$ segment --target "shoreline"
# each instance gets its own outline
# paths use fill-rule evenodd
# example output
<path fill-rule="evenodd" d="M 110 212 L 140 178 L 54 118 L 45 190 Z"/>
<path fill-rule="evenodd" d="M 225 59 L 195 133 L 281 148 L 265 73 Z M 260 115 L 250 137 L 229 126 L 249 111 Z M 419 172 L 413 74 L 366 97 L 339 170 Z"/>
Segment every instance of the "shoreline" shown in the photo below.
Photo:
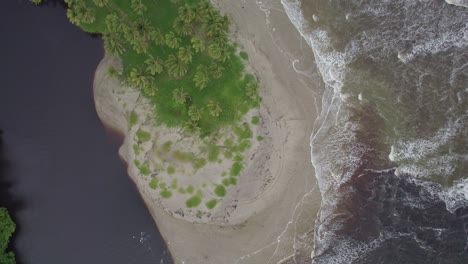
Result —
<path fill-rule="evenodd" d="M 267 260 L 277 263 L 299 254 L 296 242 L 298 237 L 313 230 L 315 216 L 320 207 L 320 194 L 315 181 L 308 142 L 317 113 L 314 113 L 315 93 L 310 87 L 314 87 L 311 82 L 296 72 L 292 64 L 287 64 L 284 60 L 292 60 L 279 47 L 275 41 L 265 20 L 265 13 L 254 3 L 234 3 L 227 1 L 215 1 L 215 6 L 232 18 L 236 40 L 249 55 L 249 63 L 255 71 L 260 81 L 260 93 L 263 98 L 261 109 L 270 116 L 268 130 L 275 143 L 270 151 L 272 155 L 279 153 L 276 162 L 272 162 L 271 170 L 274 174 L 274 183 L 253 201 L 247 201 L 238 204 L 238 211 L 244 220 L 230 225 L 219 225 L 194 223 L 181 219 L 177 219 L 155 204 L 150 195 L 145 191 L 131 167 L 128 167 L 128 173 L 138 188 L 160 231 L 167 244 L 175 263 L 263 263 Z M 125 134 L 128 129 L 126 116 L 109 97 L 113 94 L 106 94 L 102 82 L 106 80 L 106 65 L 117 62 L 106 56 L 96 71 L 94 89 L 97 112 L 104 125 Z M 275 34 L 281 35 L 286 38 L 279 41 L 292 43 L 284 47 L 294 51 L 288 54 L 301 54 L 301 37 L 283 12 L 279 19 L 284 31 L 275 30 Z M 128 163 L 128 138 L 125 138 L 124 143 L 118 152 Z M 127 98 L 125 102 L 131 104 L 137 104 L 138 99 L 135 95 Z M 295 34 L 299 43 L 290 42 L 289 34 Z M 304 249 L 301 256 L 306 257 L 308 249 Z M 246 210 L 251 212 L 243 215 Z"/>

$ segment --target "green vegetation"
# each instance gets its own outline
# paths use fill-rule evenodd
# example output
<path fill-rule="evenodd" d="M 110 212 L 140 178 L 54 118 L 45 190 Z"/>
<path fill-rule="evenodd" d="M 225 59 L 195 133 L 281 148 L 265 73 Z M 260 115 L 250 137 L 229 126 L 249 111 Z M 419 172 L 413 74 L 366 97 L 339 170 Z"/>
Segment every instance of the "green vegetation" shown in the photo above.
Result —
<path fill-rule="evenodd" d="M 175 168 L 171 166 L 170 165 L 167 169 L 167 173 L 170 174 L 174 174 L 175 172 Z"/>
<path fill-rule="evenodd" d="M 194 187 L 191 185 L 189 185 L 186 190 L 187 193 L 192 194 L 194 191 Z"/>
<path fill-rule="evenodd" d="M 241 162 L 235 162 L 231 168 L 230 175 L 231 176 L 238 176 L 243 168 L 243 166 Z"/>
<path fill-rule="evenodd" d="M 207 204 L 205 204 L 208 209 L 212 209 L 217 205 L 217 201 L 216 199 L 212 199 L 209 201 L 205 203 Z"/>
<path fill-rule="evenodd" d="M 169 198 L 172 196 L 172 192 L 167 190 L 164 190 L 160 192 L 161 197 L 168 199 Z"/>
<path fill-rule="evenodd" d="M 132 111 L 130 115 L 129 122 L 129 126 L 130 128 L 134 126 L 138 121 L 138 114 L 133 111 Z"/>
<path fill-rule="evenodd" d="M 0 210 L 0 264 L 16 264 L 15 255 L 13 252 L 6 252 L 7 246 L 8 248 L 9 241 L 16 228 L 15 224 L 12 220 L 6 208 L 1 207 Z"/>
<path fill-rule="evenodd" d="M 143 163 L 145 164 L 142 164 L 139 168 L 140 173 L 145 176 L 149 175 L 151 172 L 151 171 L 148 164 L 147 163 Z"/>
<path fill-rule="evenodd" d="M 136 89 L 149 100 L 154 108 L 157 124 L 164 124 L 170 127 L 181 127 L 188 134 L 199 133 L 202 137 L 210 135 L 222 127 L 240 121 L 242 117 L 250 108 L 257 107 L 260 100 L 257 94 L 258 85 L 253 75 L 244 75 L 244 65 L 237 53 L 236 47 L 227 39 L 230 23 L 229 18 L 220 14 L 207 0 L 187 0 L 183 1 L 163 0 L 158 1 L 140 0 L 117 0 L 113 1 L 101 0 L 65 0 L 69 6 L 67 15 L 71 22 L 88 32 L 102 34 L 106 51 L 122 58 L 122 67 L 121 81 Z M 241 52 L 240 57 L 248 59 L 247 53 Z"/>
<path fill-rule="evenodd" d="M 245 60 L 248 60 L 249 57 L 247 52 L 243 51 L 242 50 L 239 54 L 240 57 Z"/>
<path fill-rule="evenodd" d="M 259 116 L 253 116 L 251 122 L 254 126 L 255 125 L 259 124 L 260 120 Z"/>
<path fill-rule="evenodd" d="M 143 142 L 143 143 L 149 141 L 151 138 L 151 134 L 149 132 L 139 129 L 136 133 L 136 135 L 138 139 L 138 141 Z"/>
<path fill-rule="evenodd" d="M 157 189 L 158 185 L 158 179 L 156 178 L 152 178 L 152 179 L 149 184 L 150 188 L 153 189 Z"/>
<path fill-rule="evenodd" d="M 133 148 L 135 155 L 139 155 L 141 151 L 139 145 L 135 144 L 134 143 Z"/>
<path fill-rule="evenodd" d="M 201 202 L 201 198 L 197 195 L 196 195 L 194 196 L 193 196 L 186 201 L 186 206 L 189 208 L 197 207 Z"/>
<path fill-rule="evenodd" d="M 264 137 L 262 136 L 257 136 L 257 141 L 263 141 L 264 139 Z"/>
<path fill-rule="evenodd" d="M 224 197 L 226 193 L 226 190 L 224 186 L 223 185 L 220 185 L 216 186 L 216 187 L 214 191 L 216 195 L 220 197 Z"/>

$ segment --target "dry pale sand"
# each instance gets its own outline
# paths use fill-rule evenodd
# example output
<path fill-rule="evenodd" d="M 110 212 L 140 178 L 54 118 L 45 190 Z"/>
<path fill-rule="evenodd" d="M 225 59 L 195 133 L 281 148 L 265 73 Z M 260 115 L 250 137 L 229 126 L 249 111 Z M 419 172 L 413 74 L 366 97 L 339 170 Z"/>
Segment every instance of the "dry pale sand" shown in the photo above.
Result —
<path fill-rule="evenodd" d="M 190 219 L 177 217 L 165 208 L 156 203 L 143 180 L 137 174 L 133 164 L 129 162 L 129 174 L 137 185 L 162 235 L 167 242 L 172 255 L 176 263 L 270 263 L 291 262 L 304 263 L 310 255 L 313 245 L 311 239 L 315 218 L 320 206 L 320 194 L 316 184 L 310 159 L 309 137 L 312 131 L 312 125 L 317 115 L 314 86 L 310 78 L 296 72 L 292 63 L 294 59 L 301 59 L 302 65 L 313 64 L 310 57 L 300 57 L 304 54 L 311 54 L 304 42 L 283 11 L 278 1 L 269 3 L 270 11 L 262 10 L 255 1 L 244 1 L 220 0 L 213 3 L 231 17 L 234 23 L 233 30 L 238 43 L 249 55 L 249 61 L 261 84 L 260 94 L 263 98 L 260 113 L 263 118 L 265 132 L 270 140 L 266 147 L 256 149 L 255 158 L 250 162 L 240 177 L 236 208 L 230 216 L 229 221 L 220 222 L 207 220 L 196 223 Z M 138 105 L 143 112 L 148 106 L 139 105 L 141 101 L 136 93 L 123 93 L 118 97 L 114 94 L 124 90 L 117 81 L 109 79 L 106 75 L 108 65 L 118 65 L 118 61 L 111 57 L 105 57 L 96 71 L 94 87 L 97 112 L 103 122 L 127 135 L 132 130 L 128 128 L 128 109 Z M 131 148 L 132 138 L 127 136 L 119 154 L 128 161 L 132 160 Z M 268 179 L 263 189 L 249 187 L 257 181 Z M 302 66 L 300 62 L 295 64 L 296 69 Z M 258 169 L 260 163 L 262 168 Z"/>

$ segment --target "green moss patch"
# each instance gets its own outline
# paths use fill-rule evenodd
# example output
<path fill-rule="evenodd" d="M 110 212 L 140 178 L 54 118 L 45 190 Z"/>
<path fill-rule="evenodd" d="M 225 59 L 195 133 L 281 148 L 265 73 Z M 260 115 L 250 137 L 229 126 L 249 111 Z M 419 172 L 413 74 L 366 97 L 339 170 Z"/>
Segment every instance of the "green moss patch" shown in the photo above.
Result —
<path fill-rule="evenodd" d="M 241 162 L 235 162 L 231 168 L 230 172 L 230 176 L 239 176 L 241 171 L 243 168 L 243 166 Z"/>
<path fill-rule="evenodd" d="M 165 198 L 166 199 L 167 199 L 171 197 L 172 197 L 172 192 L 168 190 L 164 190 L 160 192 L 161 197 Z"/>
<path fill-rule="evenodd" d="M 138 114 L 133 111 L 132 111 L 130 115 L 129 122 L 129 126 L 130 128 L 134 126 L 138 121 Z"/>
<path fill-rule="evenodd" d="M 243 51 L 242 50 L 239 54 L 240 57 L 245 60 L 248 60 L 249 57 L 247 52 Z"/>
<path fill-rule="evenodd" d="M 148 164 L 146 163 L 145 163 L 139 167 L 139 170 L 142 175 L 146 176 L 150 174 L 151 172 L 151 171 Z"/>
<path fill-rule="evenodd" d="M 259 124 L 260 120 L 259 116 L 253 116 L 251 122 L 254 126 L 255 125 Z"/>

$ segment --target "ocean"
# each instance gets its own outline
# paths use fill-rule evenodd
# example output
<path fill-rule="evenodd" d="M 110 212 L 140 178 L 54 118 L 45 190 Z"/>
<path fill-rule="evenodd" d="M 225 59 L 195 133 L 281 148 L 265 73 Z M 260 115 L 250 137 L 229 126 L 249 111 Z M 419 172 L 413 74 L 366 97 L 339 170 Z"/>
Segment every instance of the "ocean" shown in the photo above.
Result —
<path fill-rule="evenodd" d="M 314 241 L 310 257 L 314 263 L 468 263 L 468 129 L 466 125 L 468 118 L 468 1 L 364 0 L 357 1 L 315 0 L 280 0 L 288 16 L 309 45 L 314 55 L 319 77 L 314 81 L 323 83 L 325 87 L 321 101 L 321 110 L 310 139 L 312 165 L 319 183 L 322 199 L 321 210 L 315 224 Z"/>

